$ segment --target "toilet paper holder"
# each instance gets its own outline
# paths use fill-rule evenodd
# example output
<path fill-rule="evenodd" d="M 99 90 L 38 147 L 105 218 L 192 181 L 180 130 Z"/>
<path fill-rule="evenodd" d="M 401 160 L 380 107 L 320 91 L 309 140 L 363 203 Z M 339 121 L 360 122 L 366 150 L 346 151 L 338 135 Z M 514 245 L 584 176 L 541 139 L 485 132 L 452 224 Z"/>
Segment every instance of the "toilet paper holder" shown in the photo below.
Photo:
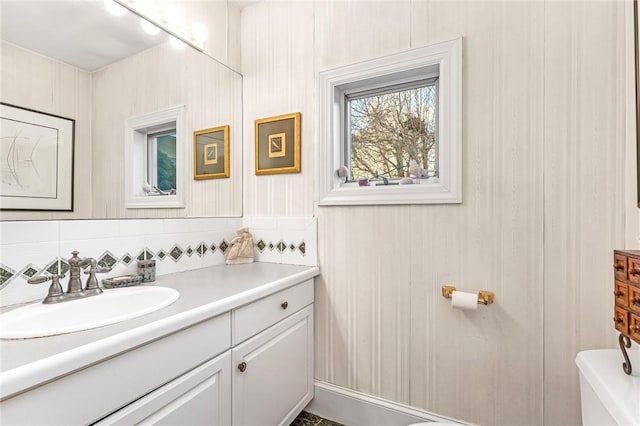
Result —
<path fill-rule="evenodd" d="M 494 293 L 489 291 L 483 290 L 479 290 L 477 297 L 477 304 L 487 305 L 492 304 L 494 300 Z M 442 287 L 442 296 L 446 298 L 452 298 L 452 293 L 456 290 L 456 286 L 446 285 Z"/>

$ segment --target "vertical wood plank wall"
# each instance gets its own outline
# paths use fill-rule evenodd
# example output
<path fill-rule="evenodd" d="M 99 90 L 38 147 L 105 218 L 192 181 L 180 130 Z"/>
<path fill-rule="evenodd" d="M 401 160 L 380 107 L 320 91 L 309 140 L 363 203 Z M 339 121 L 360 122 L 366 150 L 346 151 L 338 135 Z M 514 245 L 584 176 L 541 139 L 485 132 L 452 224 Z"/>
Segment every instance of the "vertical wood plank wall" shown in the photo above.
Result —
<path fill-rule="evenodd" d="M 262 2 L 242 10 L 242 55 L 244 122 L 244 215 L 318 216 L 320 277 L 316 282 L 316 379 L 483 425 L 573 425 L 580 424 L 578 376 L 573 360 L 578 350 L 615 346 L 610 314 L 611 249 L 625 244 L 625 176 L 625 4 L 621 2 L 535 2 L 342 1 L 292 2 Z M 457 206 L 314 207 L 313 201 L 315 168 L 313 152 L 317 139 L 317 71 L 441 40 L 463 35 L 463 72 L 464 202 Z M 302 112 L 302 173 L 293 175 L 255 177 L 253 169 L 253 120 L 294 111 Z M 440 295 L 440 286 L 448 282 L 468 291 L 494 290 L 497 303 L 472 313 L 456 311 Z"/>
<path fill-rule="evenodd" d="M 68 118 L 75 120 L 74 159 L 75 164 L 74 183 L 74 212 L 48 212 L 4 211 L 0 212 L 0 220 L 21 220 L 74 219 L 91 217 L 91 203 L 77 194 L 91 194 L 91 77 L 89 73 L 72 66 L 23 49 L 7 42 L 0 42 L 0 65 L 2 70 L 0 74 L 0 100 L 6 103 Z"/>
<path fill-rule="evenodd" d="M 543 165 L 545 202 L 544 239 L 545 384 L 544 389 L 545 424 L 579 424 L 577 409 L 567 410 L 579 406 L 574 359 L 577 351 L 605 346 L 615 347 L 615 337 L 611 317 L 612 295 L 607 285 L 612 282 L 612 249 L 624 245 L 624 236 L 625 98 L 628 89 L 625 82 L 624 2 L 547 2 L 545 12 L 545 25 L 544 158 Z"/>
<path fill-rule="evenodd" d="M 242 126 L 242 106 L 241 101 L 242 77 L 205 55 L 192 49 L 176 50 L 167 44 L 163 44 L 122 60 L 92 74 L 93 108 L 102 112 L 94 114 L 92 128 L 93 152 L 92 160 L 94 181 L 93 218 L 217 216 L 242 216 L 242 138 L 240 130 Z M 185 130 L 182 136 L 184 157 L 180 165 L 184 173 L 185 199 L 186 208 L 182 209 L 125 209 L 124 176 L 125 123 L 127 119 L 180 105 L 185 105 Z M 219 126 L 230 124 L 230 178 L 193 181 L 193 131 Z"/>

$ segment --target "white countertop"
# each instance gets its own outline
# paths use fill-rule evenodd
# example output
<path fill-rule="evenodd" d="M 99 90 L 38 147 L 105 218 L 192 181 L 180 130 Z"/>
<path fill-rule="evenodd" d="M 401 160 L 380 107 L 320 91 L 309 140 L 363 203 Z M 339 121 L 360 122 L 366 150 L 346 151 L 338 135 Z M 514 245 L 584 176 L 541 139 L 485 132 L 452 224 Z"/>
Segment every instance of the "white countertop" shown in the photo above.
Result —
<path fill-rule="evenodd" d="M 180 298 L 172 304 L 155 312 L 133 319 L 99 328 L 57 336 L 18 340 L 0 340 L 0 401 L 18 393 L 112 356 L 246 304 L 319 275 L 319 269 L 315 267 L 265 263 L 253 263 L 238 265 L 224 265 L 160 276 L 150 285 L 170 287 L 180 291 Z"/>

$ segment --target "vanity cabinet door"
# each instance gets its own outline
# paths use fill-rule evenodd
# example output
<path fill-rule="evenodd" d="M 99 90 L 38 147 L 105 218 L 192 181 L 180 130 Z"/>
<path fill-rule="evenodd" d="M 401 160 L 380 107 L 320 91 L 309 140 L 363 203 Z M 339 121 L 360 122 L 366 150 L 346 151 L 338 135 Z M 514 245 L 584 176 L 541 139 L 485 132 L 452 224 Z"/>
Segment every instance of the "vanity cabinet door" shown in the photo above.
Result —
<path fill-rule="evenodd" d="M 236 347 L 232 350 L 232 420 L 234 426 L 279 425 L 288 425 L 313 397 L 313 304 L 290 316 Z"/>
<path fill-rule="evenodd" d="M 148 425 L 193 425 L 226 426 L 231 423 L 231 380 L 230 376 L 231 362 L 231 353 L 227 352 L 185 374 L 136 401 L 97 423 L 102 426 L 131 424 Z"/>

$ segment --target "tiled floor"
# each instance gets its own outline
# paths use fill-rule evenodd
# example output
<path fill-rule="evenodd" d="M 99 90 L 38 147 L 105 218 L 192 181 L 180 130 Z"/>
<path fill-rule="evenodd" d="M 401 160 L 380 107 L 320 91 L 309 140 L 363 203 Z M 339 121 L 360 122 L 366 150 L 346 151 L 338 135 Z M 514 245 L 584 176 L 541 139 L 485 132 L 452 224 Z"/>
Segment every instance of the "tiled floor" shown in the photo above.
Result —
<path fill-rule="evenodd" d="M 338 423 L 322 418 L 310 413 L 303 411 L 289 426 L 345 426 Z"/>

